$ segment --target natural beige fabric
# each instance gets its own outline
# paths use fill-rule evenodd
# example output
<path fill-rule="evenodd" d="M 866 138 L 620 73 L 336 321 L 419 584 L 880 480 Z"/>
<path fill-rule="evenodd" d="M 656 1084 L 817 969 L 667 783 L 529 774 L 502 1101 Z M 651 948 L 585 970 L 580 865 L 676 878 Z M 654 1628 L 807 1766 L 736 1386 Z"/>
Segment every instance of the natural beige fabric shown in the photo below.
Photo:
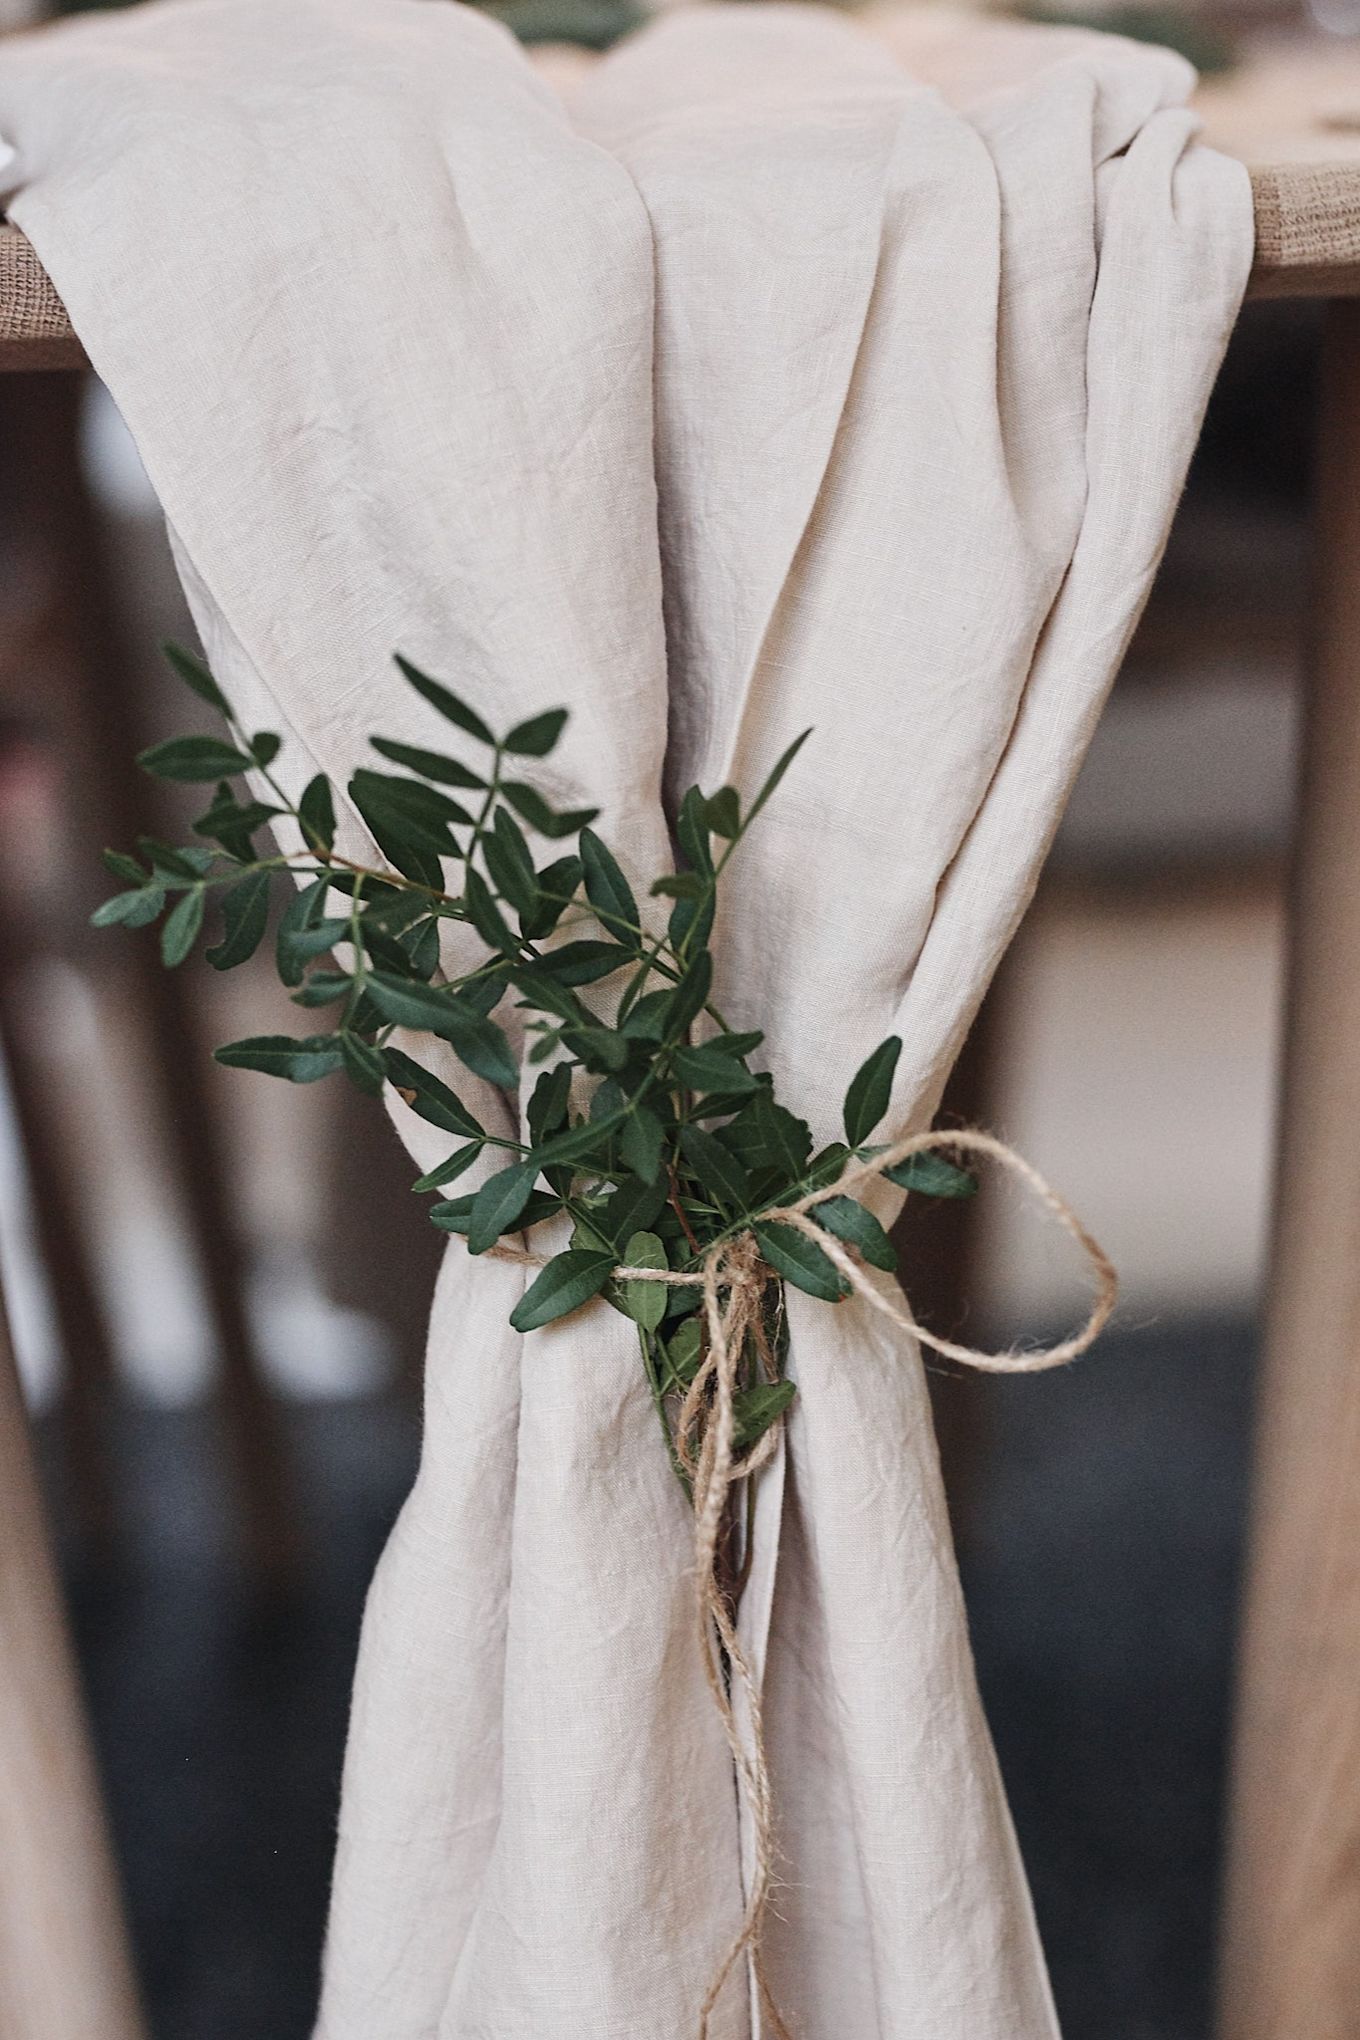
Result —
<path fill-rule="evenodd" d="M 499 29 L 441 0 L 198 0 L 74 27 L 0 51 L 0 129 L 19 149 L 14 207 L 132 427 L 165 506 L 208 653 L 249 718 L 290 731 L 295 769 L 347 774 L 371 729 L 437 743 L 446 734 L 386 664 L 394 646 L 445 674 L 497 723 L 563 701 L 575 718 L 544 790 L 597 801 L 624 864 L 645 880 L 668 855 L 661 785 L 753 783 L 798 728 L 817 732 L 750 846 L 717 937 L 724 1009 L 766 1029 L 782 1092 L 830 1137 L 847 1075 L 890 1027 L 906 1038 L 892 1124 L 924 1120 L 1029 890 L 1153 570 L 1251 255 L 1247 178 L 1194 145 L 1180 60 L 1110 40 L 888 20 L 887 46 L 838 16 L 771 6 L 674 16 L 591 71 L 566 112 Z M 422 1469 L 373 1585 L 356 1690 L 319 2040 L 682 2040 L 739 1913 L 740 1839 L 731 1778 L 693 1647 L 687 1514 L 661 1454 L 628 1326 L 602 1307 L 522 1341 L 505 1324 L 523 1274 L 452 1246 L 434 1299 Z M 917 1354 L 860 1307 L 790 1298 L 798 1407 L 759 1506 L 759 1560 L 742 1615 L 765 1685 L 784 1869 L 769 1968 L 799 2040 L 1046 2040 L 1054 2018 L 1004 1801 L 977 1701 Z M 713 2040 L 746 2040 L 759 2029 L 736 1978 Z M 509 1123 L 512 1105 L 459 1077 L 475 1108 Z"/>

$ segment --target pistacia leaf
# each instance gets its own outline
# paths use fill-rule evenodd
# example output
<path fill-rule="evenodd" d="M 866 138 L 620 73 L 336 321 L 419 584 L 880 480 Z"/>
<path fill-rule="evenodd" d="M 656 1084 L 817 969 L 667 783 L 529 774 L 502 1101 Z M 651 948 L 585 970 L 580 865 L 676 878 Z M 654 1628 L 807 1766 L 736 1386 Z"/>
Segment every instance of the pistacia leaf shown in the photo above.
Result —
<path fill-rule="evenodd" d="M 751 1185 L 746 1170 L 735 1154 L 712 1134 L 697 1126 L 687 1124 L 679 1135 L 681 1153 L 693 1174 L 704 1187 L 729 1214 L 735 1216 L 750 1209 Z"/>
<path fill-rule="evenodd" d="M 664 1129 L 657 1115 L 645 1104 L 635 1104 L 624 1123 L 620 1137 L 620 1156 L 625 1166 L 642 1181 L 649 1184 L 655 1183 L 660 1175 L 664 1140 Z"/>
<path fill-rule="evenodd" d="M 844 1103 L 844 1122 L 847 1140 L 851 1147 L 857 1147 L 867 1140 L 887 1112 L 893 1078 L 902 1046 L 901 1037 L 893 1035 L 886 1038 L 863 1063 L 850 1082 Z"/>
<path fill-rule="evenodd" d="M 345 1072 L 358 1089 L 368 1095 L 377 1096 L 381 1091 L 385 1071 L 381 1052 L 352 1031 L 346 1030 L 341 1033 L 342 1062 Z"/>
<path fill-rule="evenodd" d="M 334 844 L 336 827 L 331 786 L 325 774 L 320 772 L 308 782 L 299 802 L 298 811 L 304 834 L 312 848 L 329 853 Z"/>
<path fill-rule="evenodd" d="M 946 1198 L 967 1198 L 977 1193 L 978 1181 L 973 1173 L 950 1162 L 942 1155 L 932 1152 L 923 1152 L 912 1156 L 883 1172 L 888 1179 L 903 1189 L 925 1195 Z"/>
<path fill-rule="evenodd" d="M 587 898 L 596 915 L 607 930 L 623 938 L 636 938 L 640 927 L 640 917 L 634 896 L 620 865 L 608 847 L 592 829 L 581 830 L 579 847 Z"/>
<path fill-rule="evenodd" d="M 848 1292 L 848 1286 L 828 1256 L 809 1238 L 796 1228 L 780 1223 L 758 1223 L 754 1230 L 761 1253 L 770 1266 L 782 1277 L 815 1298 L 832 1302 L 840 1301 Z"/>
<path fill-rule="evenodd" d="M 487 868 L 500 894 L 516 909 L 522 920 L 532 917 L 538 903 L 538 889 L 535 868 L 523 835 L 507 809 L 502 807 L 497 810 L 492 832 L 483 838 L 482 849 Z"/>
<path fill-rule="evenodd" d="M 680 1047 L 675 1050 L 671 1058 L 671 1066 L 677 1078 L 689 1089 L 701 1092 L 720 1092 L 735 1097 L 755 1090 L 756 1080 L 737 1059 L 705 1045 L 697 1048 Z"/>
<path fill-rule="evenodd" d="M 161 648 L 165 659 L 180 680 L 195 694 L 225 717 L 230 717 L 229 705 L 203 660 L 192 652 L 172 641 L 166 641 Z"/>
<path fill-rule="evenodd" d="M 797 1393 L 796 1384 L 787 1378 L 771 1383 L 760 1383 L 739 1391 L 733 1397 L 734 1430 L 733 1451 L 739 1458 L 749 1452 L 791 1404 Z"/>
<path fill-rule="evenodd" d="M 528 1200 L 537 1172 L 537 1165 L 532 1161 L 515 1163 L 491 1176 L 477 1192 L 473 1202 L 467 1239 L 469 1251 L 474 1254 L 486 1252 L 520 1217 Z"/>
<path fill-rule="evenodd" d="M 278 1036 L 251 1037 L 217 1048 L 214 1058 L 226 1066 L 249 1069 L 281 1077 L 296 1083 L 310 1083 L 331 1074 L 342 1067 L 342 1051 L 339 1036 L 332 1034 L 305 1038 Z"/>
<path fill-rule="evenodd" d="M 548 755 L 554 748 L 568 719 L 568 710 L 554 709 L 539 714 L 515 726 L 503 740 L 503 749 L 513 754 L 538 758 Z"/>
<path fill-rule="evenodd" d="M 156 919 L 166 905 L 166 895 L 163 889 L 152 886 L 143 886 L 122 892 L 103 902 L 91 916 L 91 924 L 100 928 L 119 925 L 135 928 L 148 925 Z"/>
<path fill-rule="evenodd" d="M 484 1129 L 451 1089 L 404 1052 L 388 1046 L 383 1053 L 385 1074 L 403 1101 L 423 1119 L 447 1131 L 475 1138 L 483 1137 Z"/>
<path fill-rule="evenodd" d="M 456 1150 L 441 1163 L 420 1177 L 412 1187 L 414 1192 L 423 1193 L 444 1186 L 457 1179 L 469 1169 L 482 1153 L 484 1144 L 479 1141 L 472 1141 Z"/>
<path fill-rule="evenodd" d="M 562 839 L 577 833 L 596 819 L 599 811 L 595 808 L 555 811 L 533 786 L 517 781 L 504 781 L 501 787 L 502 794 L 529 826 L 549 839 Z"/>
<path fill-rule="evenodd" d="M 445 755 L 391 740 L 375 737 L 369 740 L 373 748 L 390 761 L 401 765 L 432 781 L 472 791 L 486 788 L 487 781 L 458 761 Z"/>
<path fill-rule="evenodd" d="M 161 946 L 162 960 L 167 967 L 175 967 L 185 959 L 192 949 L 203 924 L 205 909 L 205 894 L 200 887 L 185 893 L 168 915 L 161 932 Z"/>
<path fill-rule="evenodd" d="M 511 1316 L 511 1327 L 522 1333 L 532 1331 L 569 1314 L 600 1293 L 608 1280 L 614 1264 L 612 1253 L 583 1249 L 569 1249 L 550 1260 L 530 1285 Z"/>
<path fill-rule="evenodd" d="M 248 770 L 252 762 L 248 755 L 222 739 L 206 735 L 173 738 L 149 748 L 138 755 L 137 764 L 150 775 L 168 781 L 186 783 L 208 783 Z"/>
<path fill-rule="evenodd" d="M 221 941 L 206 951 L 207 961 L 218 970 L 230 969 L 245 961 L 255 952 L 267 929 L 272 874 L 266 871 L 256 871 L 249 874 L 225 893 L 222 904 L 225 929 Z"/>
<path fill-rule="evenodd" d="M 667 1284 L 633 1279 L 620 1284 L 620 1298 L 627 1313 L 647 1331 L 655 1331 L 665 1315 L 668 1299 Z M 622 1257 L 624 1265 L 661 1271 L 668 1270 L 668 1262 L 663 1242 L 651 1231 L 639 1230 L 631 1235 L 624 1245 Z"/>
<path fill-rule="evenodd" d="M 482 718 L 444 684 L 431 678 L 400 654 L 395 654 L 395 662 L 409 684 L 447 720 L 481 742 L 494 748 L 496 739 Z"/>
<path fill-rule="evenodd" d="M 869 1265 L 887 1271 L 895 1270 L 897 1263 L 896 1252 L 888 1235 L 872 1212 L 849 1195 L 839 1195 L 815 1205 L 810 1214 L 818 1224 L 843 1241 L 855 1247 Z"/>

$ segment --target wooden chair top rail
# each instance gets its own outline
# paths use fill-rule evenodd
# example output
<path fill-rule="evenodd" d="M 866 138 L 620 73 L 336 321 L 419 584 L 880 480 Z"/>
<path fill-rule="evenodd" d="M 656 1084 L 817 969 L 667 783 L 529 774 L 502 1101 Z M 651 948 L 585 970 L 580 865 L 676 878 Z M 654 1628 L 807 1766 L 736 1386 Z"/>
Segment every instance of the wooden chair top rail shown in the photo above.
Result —
<path fill-rule="evenodd" d="M 1334 42 L 1284 40 L 1257 44 L 1245 62 L 1225 78 L 1205 85 L 1198 96 L 1209 140 L 1248 164 L 1255 201 L 1256 255 L 1248 295 L 1270 298 L 1360 297 L 1360 55 Z M 27 240 L 16 228 L 0 221 L 0 369 L 75 367 L 83 363 L 83 354 L 55 289 Z"/>

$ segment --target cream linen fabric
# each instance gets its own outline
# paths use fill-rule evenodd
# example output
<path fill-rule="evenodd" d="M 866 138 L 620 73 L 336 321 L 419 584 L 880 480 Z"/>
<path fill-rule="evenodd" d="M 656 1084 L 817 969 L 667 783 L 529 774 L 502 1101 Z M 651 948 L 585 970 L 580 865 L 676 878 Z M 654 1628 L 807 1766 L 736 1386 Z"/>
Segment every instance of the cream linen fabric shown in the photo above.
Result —
<path fill-rule="evenodd" d="M 565 109 L 498 28 L 442 0 L 196 0 L 64 28 L 0 50 L 0 128 L 17 149 L 14 204 L 143 450 L 215 670 L 251 720 L 287 730 L 293 771 L 348 774 L 372 730 L 438 743 L 447 732 L 391 673 L 394 646 L 445 674 L 497 723 L 564 701 L 574 718 L 544 790 L 600 803 L 616 851 L 642 881 L 667 860 L 666 800 L 692 779 L 750 787 L 802 726 L 817 732 L 748 848 L 717 937 L 723 1007 L 766 1031 L 781 1090 L 829 1138 L 848 1074 L 889 1028 L 905 1037 L 893 1127 L 922 1124 L 1020 912 L 1151 577 L 1251 256 L 1246 177 L 1195 145 L 1180 60 L 1112 40 L 882 15 L 868 24 L 775 6 L 674 15 L 588 72 Z M 682 2040 L 740 1911 L 741 1838 L 731 1775 L 694 1650 L 687 1513 L 661 1454 L 628 1326 L 602 1307 L 522 1341 L 505 1324 L 523 1275 L 452 1245 L 433 1304 L 422 1468 L 371 1589 L 357 1680 L 318 2040 Z M 976 1695 L 917 1354 L 854 1301 L 835 1310 L 792 1296 L 792 1364 L 802 1388 L 781 1464 L 761 1489 L 758 1564 L 742 1613 L 764 1679 L 784 1878 L 768 1945 L 774 1987 L 798 2040 L 1045 2040 L 1055 2021 L 1009 1821 Z M 737 1976 L 714 2019 L 714 2040 L 751 2040 L 760 2026 Z M 514 1104 L 458 1077 L 477 1109 L 510 1125 Z M 443 1141 L 412 1121 L 403 1130 L 423 1162 Z"/>

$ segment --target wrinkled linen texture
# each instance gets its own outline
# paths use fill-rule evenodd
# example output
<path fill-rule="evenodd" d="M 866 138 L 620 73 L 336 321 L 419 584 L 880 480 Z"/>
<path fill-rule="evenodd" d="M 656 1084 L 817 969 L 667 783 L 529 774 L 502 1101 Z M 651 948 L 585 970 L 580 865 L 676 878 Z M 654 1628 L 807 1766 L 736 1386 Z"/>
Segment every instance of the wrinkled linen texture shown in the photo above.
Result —
<path fill-rule="evenodd" d="M 283 729 L 295 787 L 320 766 L 343 782 L 374 731 L 440 747 L 450 733 L 391 669 L 394 647 L 446 677 L 497 725 L 566 702 L 573 721 L 538 781 L 548 796 L 599 804 L 606 835 L 640 889 L 670 861 L 667 816 L 685 784 L 753 786 L 799 729 L 816 733 L 747 846 L 715 935 L 721 1002 L 734 1024 L 763 1026 L 782 1095 L 832 1139 L 847 1076 L 890 1029 L 905 1038 L 890 1128 L 922 1126 L 1020 914 L 1151 578 L 1251 257 L 1246 175 L 1196 144 L 1183 62 L 1118 40 L 885 12 L 856 23 L 811 9 L 719 7 L 669 16 L 554 93 L 499 27 L 442 0 L 184 0 L 66 26 L 0 48 L 0 129 L 14 146 L 11 216 L 29 233 L 143 453 L 213 668 L 249 723 Z M 689 1515 L 659 1445 L 630 1327 L 602 1306 L 523 1339 L 505 1322 L 526 1275 L 451 1243 L 433 1302 L 421 1468 L 371 1588 L 357 1673 L 318 2040 L 677 2040 L 696 2031 L 698 2001 L 741 1915 L 743 1838 L 730 1765 L 695 1650 Z M 758 1506 L 758 1556 L 742 1619 L 763 1679 L 781 1861 L 768 1971 L 797 2040 L 1042 2040 L 1056 2029 L 1029 1901 L 976 1692 L 918 1354 L 856 1299 L 836 1308 L 789 1297 L 798 1403 Z M 714 2040 L 754 2040 L 761 2023 L 738 1973 L 714 2016 Z M 484 1120 L 510 1130 L 518 1105 L 442 1062 Z M 445 1140 L 395 1107 L 422 1166 Z M 463 929 L 447 926 L 446 968 L 465 960 Z M 348 812 L 341 847 L 371 847 Z"/>

